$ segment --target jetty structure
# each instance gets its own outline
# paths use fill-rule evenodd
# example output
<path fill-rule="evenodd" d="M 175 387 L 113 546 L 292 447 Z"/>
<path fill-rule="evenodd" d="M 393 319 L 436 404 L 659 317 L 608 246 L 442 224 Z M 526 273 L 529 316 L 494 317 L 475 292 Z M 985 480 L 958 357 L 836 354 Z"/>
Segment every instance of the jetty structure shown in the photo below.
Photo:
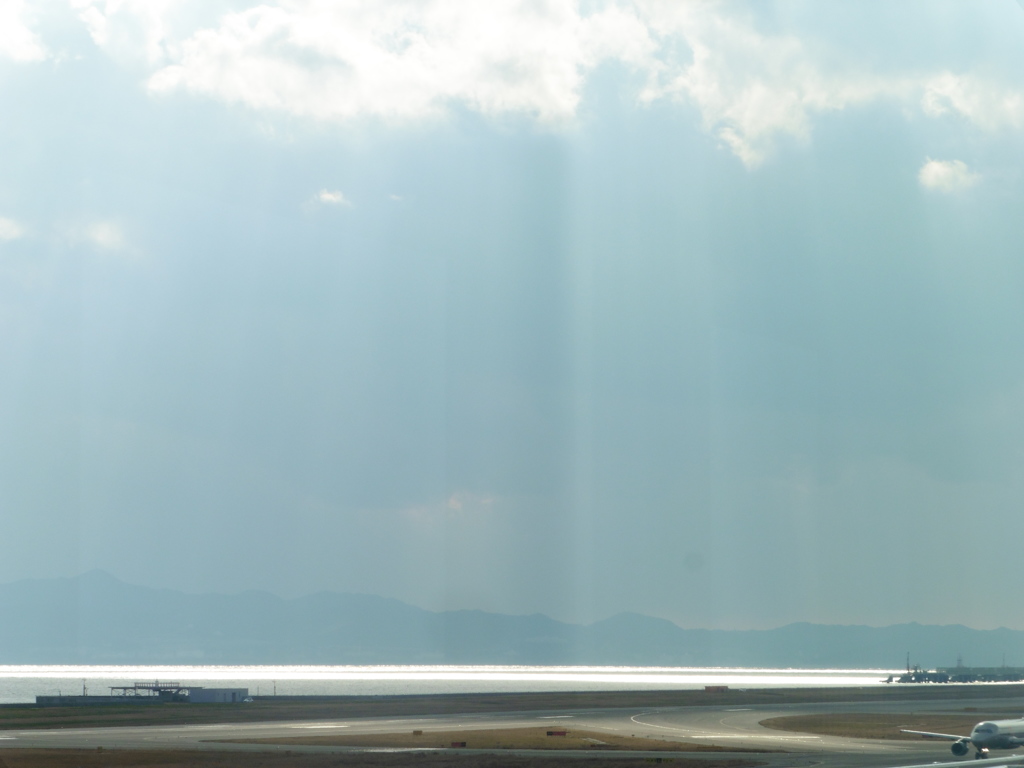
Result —
<path fill-rule="evenodd" d="M 110 695 L 89 695 L 85 686 L 81 695 L 36 695 L 36 705 L 43 707 L 68 706 L 128 705 L 144 705 L 176 702 L 183 703 L 243 703 L 252 701 L 247 688 L 206 688 L 202 686 L 184 685 L 178 682 L 160 681 L 151 681 L 136 682 L 132 685 L 110 686 Z"/>
<path fill-rule="evenodd" d="M 899 676 L 891 674 L 885 682 L 910 683 L 1004 683 L 1024 682 L 1024 668 L 1008 667 L 967 667 L 961 666 L 926 670 L 915 666 Z"/>

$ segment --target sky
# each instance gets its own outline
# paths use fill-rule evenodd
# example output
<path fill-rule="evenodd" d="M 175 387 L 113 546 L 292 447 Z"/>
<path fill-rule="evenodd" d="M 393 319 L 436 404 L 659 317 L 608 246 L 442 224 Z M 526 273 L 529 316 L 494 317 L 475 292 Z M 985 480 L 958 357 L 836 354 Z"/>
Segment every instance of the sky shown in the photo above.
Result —
<path fill-rule="evenodd" d="M 263 589 L 288 597 L 325 590 L 381 594 L 434 610 L 470 608 L 590 623 L 626 610 L 667 618 L 685 627 L 760 628 L 800 621 L 881 625 L 910 621 L 1024 628 L 1004 597 L 1024 576 L 1013 542 L 1024 540 L 1024 8 L 1014 0 L 799 1 L 507 0 L 0 0 L 0 581 L 75 575 L 99 567 L 128 582 L 197 592 Z"/>

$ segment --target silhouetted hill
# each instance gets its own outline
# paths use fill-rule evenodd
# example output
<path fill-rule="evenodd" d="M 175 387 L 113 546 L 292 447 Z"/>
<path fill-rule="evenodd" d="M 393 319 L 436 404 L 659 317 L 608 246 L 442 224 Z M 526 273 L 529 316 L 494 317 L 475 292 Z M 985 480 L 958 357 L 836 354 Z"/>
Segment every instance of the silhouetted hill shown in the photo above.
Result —
<path fill-rule="evenodd" d="M 513 616 L 474 611 L 431 612 L 391 599 L 355 594 L 320 593 L 290 600 L 255 591 L 232 595 L 186 593 L 128 585 L 98 570 L 74 579 L 28 580 L 0 586 L 0 664 L 114 663 L 127 664 L 555 664 L 788 667 L 819 668 L 899 668 L 908 650 L 922 667 L 952 665 L 960 653 L 968 664 L 979 666 L 1024 665 L 1024 632 L 1005 629 L 981 631 L 961 626 L 926 626 L 912 623 L 879 628 L 798 623 L 768 631 L 685 630 L 666 620 L 626 612 L 588 626 L 566 624 L 541 615 Z"/>

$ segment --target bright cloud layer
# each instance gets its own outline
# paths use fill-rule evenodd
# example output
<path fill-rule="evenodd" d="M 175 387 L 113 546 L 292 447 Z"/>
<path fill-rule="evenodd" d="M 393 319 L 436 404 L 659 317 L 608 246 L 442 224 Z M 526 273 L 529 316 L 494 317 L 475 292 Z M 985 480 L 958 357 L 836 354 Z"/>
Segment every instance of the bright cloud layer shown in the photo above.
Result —
<path fill-rule="evenodd" d="M 30 62 L 44 60 L 47 55 L 46 50 L 28 24 L 28 4 L 23 0 L 0 0 L 0 58 L 6 58 L 19 62 Z"/>
<path fill-rule="evenodd" d="M 973 76 L 942 73 L 882 77 L 856 64 L 829 68 L 797 36 L 759 31 L 749 17 L 733 15 L 723 3 L 685 3 L 662 0 L 604 0 L 582 7 L 578 0 L 319 0 L 278 0 L 213 17 L 197 26 L 174 26 L 197 0 L 72 0 L 97 44 L 117 53 L 133 40 L 154 69 L 147 83 L 154 94 L 183 91 L 253 108 L 336 122 L 363 117 L 403 120 L 439 117 L 458 105 L 487 115 L 526 114 L 548 124 L 564 123 L 575 117 L 588 73 L 609 60 L 631 68 L 646 84 L 637 96 L 642 103 L 668 99 L 696 106 L 705 129 L 751 168 L 763 162 L 781 137 L 809 137 L 815 116 L 889 98 L 932 117 L 958 116 L 987 131 L 1024 126 L 1024 93 Z"/>
<path fill-rule="evenodd" d="M 920 184 L 927 189 L 945 192 L 950 192 L 973 186 L 980 178 L 978 174 L 971 172 L 966 164 L 959 160 L 942 161 L 929 158 L 922 167 L 918 175 Z"/>
<path fill-rule="evenodd" d="M 364 2 L 327 2 L 323 0 L 290 0 L 275 6 L 263 5 L 223 16 L 218 27 L 199 31 L 181 44 L 176 63 L 159 70 L 149 82 L 155 92 L 182 89 L 261 109 L 273 109 L 323 119 L 347 119 L 364 115 L 389 118 L 435 116 L 456 102 L 487 114 L 525 112 L 547 121 L 572 117 L 579 101 L 584 69 L 609 56 L 629 59 L 643 48 L 645 31 L 636 18 L 612 7 L 584 19 L 572 0 L 545 0 L 528 4 L 509 0 L 481 3 L 471 0 Z"/>
<path fill-rule="evenodd" d="M 69 0 L 95 43 L 121 58 L 129 59 L 143 59 L 154 65 L 164 63 L 167 57 L 167 47 L 174 38 L 171 21 L 176 17 L 176 12 L 188 5 L 182 0 Z"/>

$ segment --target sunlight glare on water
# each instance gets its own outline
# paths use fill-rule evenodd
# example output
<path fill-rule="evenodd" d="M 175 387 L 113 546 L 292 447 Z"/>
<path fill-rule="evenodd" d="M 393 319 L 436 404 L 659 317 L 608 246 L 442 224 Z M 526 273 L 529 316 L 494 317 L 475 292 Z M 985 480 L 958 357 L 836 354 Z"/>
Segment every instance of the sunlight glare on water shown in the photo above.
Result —
<path fill-rule="evenodd" d="M 81 694 L 84 688 L 92 695 L 108 695 L 110 686 L 130 685 L 138 681 L 174 681 L 184 685 L 214 687 L 248 687 L 252 695 L 361 695 L 620 690 L 643 689 L 651 690 L 694 689 L 713 684 L 745 688 L 769 687 L 858 686 L 881 684 L 894 670 L 830 670 L 645 667 L 446 666 L 17 666 L 0 666 L 0 703 L 32 702 L 36 695 Z"/>

